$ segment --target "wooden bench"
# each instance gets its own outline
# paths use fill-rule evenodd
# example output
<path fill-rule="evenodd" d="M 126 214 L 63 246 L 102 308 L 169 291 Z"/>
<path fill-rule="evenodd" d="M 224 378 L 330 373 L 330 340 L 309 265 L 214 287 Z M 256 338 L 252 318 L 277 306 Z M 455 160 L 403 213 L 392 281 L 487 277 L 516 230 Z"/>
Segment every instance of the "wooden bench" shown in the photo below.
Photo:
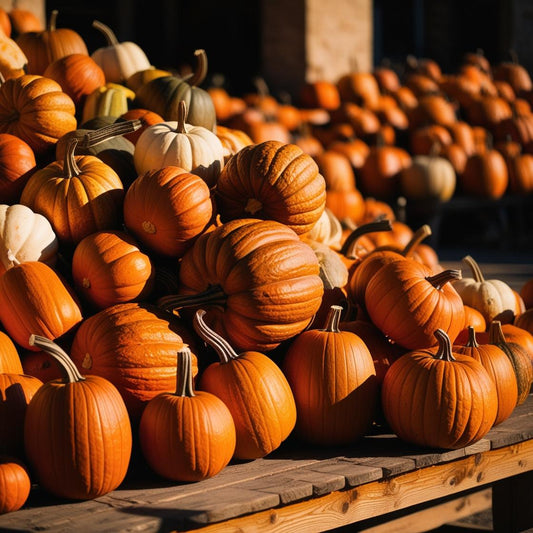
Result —
<path fill-rule="evenodd" d="M 494 530 L 506 532 L 524 531 L 533 525 L 533 395 L 515 410 L 513 415 L 472 446 L 451 451 L 418 448 L 404 443 L 390 433 L 376 430 L 351 447 L 340 449 L 314 449 L 289 440 L 268 457 L 248 462 L 234 462 L 213 478 L 193 484 L 178 484 L 161 480 L 149 472 L 142 461 L 118 490 L 96 500 L 80 502 L 61 501 L 35 489 L 25 507 L 14 513 L 0 516 L 0 531 L 113 532 L 139 531 L 148 532 L 184 531 L 211 532 L 317 532 L 357 523 L 359 530 L 394 532 L 393 524 L 400 525 L 397 531 L 424 531 L 490 506 L 492 501 Z M 428 504 L 439 506 L 428 511 Z"/>

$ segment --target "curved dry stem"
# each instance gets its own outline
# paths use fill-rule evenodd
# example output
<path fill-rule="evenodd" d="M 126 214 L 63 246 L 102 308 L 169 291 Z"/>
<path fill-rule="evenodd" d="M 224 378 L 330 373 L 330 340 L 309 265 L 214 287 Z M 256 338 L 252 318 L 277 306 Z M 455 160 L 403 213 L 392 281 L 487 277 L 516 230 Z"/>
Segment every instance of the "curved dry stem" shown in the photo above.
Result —
<path fill-rule="evenodd" d="M 238 358 L 238 355 L 228 342 L 222 337 L 207 326 L 203 319 L 206 312 L 202 309 L 199 309 L 196 313 L 193 320 L 193 327 L 202 340 L 211 346 L 217 353 L 222 363 L 227 363 Z"/>

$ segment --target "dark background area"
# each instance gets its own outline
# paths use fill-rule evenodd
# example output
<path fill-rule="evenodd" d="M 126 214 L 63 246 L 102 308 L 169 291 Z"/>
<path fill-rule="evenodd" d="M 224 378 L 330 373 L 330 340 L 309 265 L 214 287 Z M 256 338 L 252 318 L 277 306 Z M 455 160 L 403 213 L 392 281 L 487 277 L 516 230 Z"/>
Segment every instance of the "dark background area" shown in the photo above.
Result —
<path fill-rule="evenodd" d="M 57 26 L 72 28 L 79 32 L 87 43 L 90 52 L 106 44 L 103 35 L 91 26 L 93 20 L 97 19 L 112 27 L 120 41 L 133 41 L 143 49 L 154 66 L 161 68 L 178 68 L 193 61 L 193 52 L 198 48 L 205 48 L 209 61 L 209 74 L 223 73 L 228 88 L 237 94 L 250 89 L 253 77 L 261 72 L 261 8 L 263 0 L 228 0 L 221 2 L 214 0 L 152 0 L 148 2 L 136 0 L 93 0 L 89 2 L 74 0 L 48 0 L 46 4 L 47 13 L 54 9 L 59 11 Z M 386 59 L 400 70 L 408 54 L 435 59 L 446 73 L 454 71 L 465 52 L 481 48 L 492 63 L 509 59 L 512 29 L 511 2 L 506 0 L 373 0 L 373 20 L 374 42 L 373 61 L 376 66 Z"/>

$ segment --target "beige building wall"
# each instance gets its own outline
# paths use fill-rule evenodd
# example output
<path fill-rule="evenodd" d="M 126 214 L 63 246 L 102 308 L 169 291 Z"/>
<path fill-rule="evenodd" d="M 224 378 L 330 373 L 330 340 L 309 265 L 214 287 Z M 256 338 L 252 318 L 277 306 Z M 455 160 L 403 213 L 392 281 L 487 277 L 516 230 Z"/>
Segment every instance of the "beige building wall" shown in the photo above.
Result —
<path fill-rule="evenodd" d="M 45 10 L 45 0 L 0 0 L 0 7 L 9 12 L 12 8 L 16 8 L 25 9 L 34 13 L 43 22 L 43 26 L 46 22 L 45 19 L 46 15 Z"/>
<path fill-rule="evenodd" d="M 263 0 L 261 4 L 262 42 L 262 71 L 269 84 L 272 92 L 286 91 L 295 96 L 304 82 L 322 80 L 335 82 L 343 75 L 355 69 L 363 71 L 371 70 L 373 54 L 372 41 L 373 37 L 372 0 L 279 0 Z"/>

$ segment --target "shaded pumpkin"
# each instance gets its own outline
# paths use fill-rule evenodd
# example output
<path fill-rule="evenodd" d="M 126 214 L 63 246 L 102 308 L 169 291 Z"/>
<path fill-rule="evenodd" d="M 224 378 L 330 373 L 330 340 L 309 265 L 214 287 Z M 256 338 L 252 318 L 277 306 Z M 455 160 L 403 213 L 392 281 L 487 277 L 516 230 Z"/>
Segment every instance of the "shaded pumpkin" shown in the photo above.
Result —
<path fill-rule="evenodd" d="M 0 460 L 0 515 L 19 510 L 26 502 L 30 494 L 31 488 L 31 481 L 27 467 L 23 463 L 16 459 L 9 457 L 2 457 Z"/>

